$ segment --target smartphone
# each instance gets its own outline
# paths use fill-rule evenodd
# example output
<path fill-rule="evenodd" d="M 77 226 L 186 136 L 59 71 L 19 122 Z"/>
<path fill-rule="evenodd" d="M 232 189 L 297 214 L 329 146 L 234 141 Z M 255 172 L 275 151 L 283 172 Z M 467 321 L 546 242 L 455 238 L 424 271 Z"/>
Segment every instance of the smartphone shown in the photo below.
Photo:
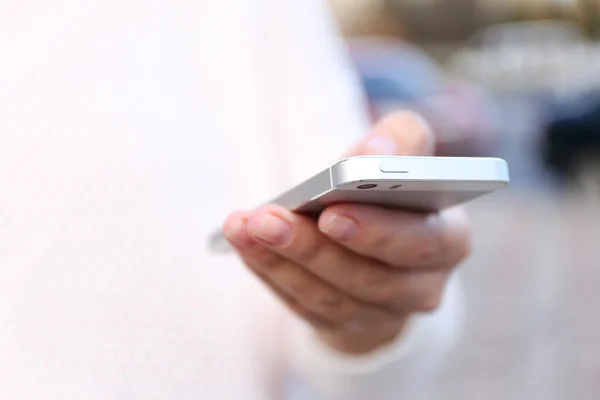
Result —
<path fill-rule="evenodd" d="M 345 158 L 269 202 L 286 208 L 294 212 L 317 218 L 325 208 L 334 204 L 345 203 L 367 204 L 419 212 L 436 212 L 448 207 L 470 201 L 499 189 L 504 188 L 510 183 L 509 170 L 506 161 L 496 158 L 369 156 Z M 226 252 L 231 249 L 219 230 L 211 236 L 209 243 L 210 250 L 216 252 Z"/>

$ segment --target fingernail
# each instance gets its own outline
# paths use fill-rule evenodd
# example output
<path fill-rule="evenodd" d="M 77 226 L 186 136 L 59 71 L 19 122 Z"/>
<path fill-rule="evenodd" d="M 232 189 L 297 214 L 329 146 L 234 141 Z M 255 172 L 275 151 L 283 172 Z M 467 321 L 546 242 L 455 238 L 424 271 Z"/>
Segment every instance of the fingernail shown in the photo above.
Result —
<path fill-rule="evenodd" d="M 334 238 L 341 240 L 348 240 L 352 238 L 357 235 L 358 231 L 358 225 L 353 219 L 343 216 L 336 214 L 332 214 L 325 217 L 321 225 L 321 230 L 326 234 Z"/>
<path fill-rule="evenodd" d="M 376 155 L 393 155 L 396 153 L 397 149 L 396 143 L 392 139 L 385 136 L 377 136 L 368 141 L 367 146 L 367 150 L 369 154 Z"/>
<path fill-rule="evenodd" d="M 272 214 L 265 214 L 262 218 L 257 227 L 249 232 L 254 236 L 261 240 L 273 245 L 279 246 L 283 246 L 289 243 L 292 237 L 292 229 L 289 223 L 283 219 Z"/>
<path fill-rule="evenodd" d="M 230 241 L 238 250 L 244 251 L 248 251 L 257 246 L 257 244 L 248 234 L 246 228 L 246 222 L 247 221 L 243 220 L 233 226 L 229 226 L 224 229 L 223 233 L 226 239 Z"/>

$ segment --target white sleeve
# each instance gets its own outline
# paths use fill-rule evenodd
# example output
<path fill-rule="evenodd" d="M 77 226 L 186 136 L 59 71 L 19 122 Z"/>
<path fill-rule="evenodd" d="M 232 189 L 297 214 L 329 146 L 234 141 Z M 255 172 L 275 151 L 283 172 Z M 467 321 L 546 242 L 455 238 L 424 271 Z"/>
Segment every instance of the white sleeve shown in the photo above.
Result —
<path fill-rule="evenodd" d="M 280 153 L 280 164 L 288 185 L 304 180 L 315 173 L 326 168 L 362 136 L 368 133 L 370 123 L 367 116 L 365 104 L 358 79 L 344 50 L 344 43 L 326 7 L 318 0 L 287 1 L 281 0 L 265 0 L 264 23 L 262 27 L 264 53 L 263 64 L 266 70 L 271 110 L 276 110 L 273 116 L 275 137 Z"/>
<path fill-rule="evenodd" d="M 319 400 L 357 400 L 370 399 L 379 400 L 413 398 L 432 398 L 425 395 L 437 372 L 459 338 L 464 318 L 464 300 L 458 279 L 454 278 L 449 284 L 442 307 L 433 314 L 416 317 L 403 336 L 394 343 L 373 353 L 362 356 L 350 356 L 337 353 L 318 340 L 312 330 L 298 319 L 294 319 L 288 357 L 289 366 L 292 373 L 286 387 L 288 398 L 300 400 L 308 399 Z"/>
<path fill-rule="evenodd" d="M 325 6 L 318 0 L 287 1 L 279 0 L 264 0 L 266 17 L 262 26 L 265 65 L 269 79 L 268 95 L 272 102 L 277 145 L 282 176 L 289 184 L 305 179 L 312 174 L 327 167 L 362 136 L 368 133 L 369 125 L 364 103 L 357 79 L 343 50 L 343 43 Z M 460 321 L 461 307 L 460 292 L 455 281 L 448 290 L 443 308 L 433 314 L 415 319 L 412 325 L 399 341 L 375 353 L 362 357 L 350 357 L 335 353 L 316 339 L 310 327 L 295 319 L 292 327 L 287 356 L 289 371 L 286 398 L 339 400 L 397 398 L 396 393 L 404 393 L 421 378 L 428 379 L 454 341 Z"/>

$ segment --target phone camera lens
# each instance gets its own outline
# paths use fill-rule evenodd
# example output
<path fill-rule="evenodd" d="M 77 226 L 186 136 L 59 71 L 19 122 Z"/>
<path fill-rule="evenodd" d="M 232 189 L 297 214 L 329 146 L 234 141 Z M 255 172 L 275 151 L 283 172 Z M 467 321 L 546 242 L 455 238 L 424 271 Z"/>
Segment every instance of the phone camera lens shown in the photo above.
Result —
<path fill-rule="evenodd" d="M 366 184 L 358 186 L 358 189 L 364 190 L 376 188 L 379 185 L 373 184 Z"/>

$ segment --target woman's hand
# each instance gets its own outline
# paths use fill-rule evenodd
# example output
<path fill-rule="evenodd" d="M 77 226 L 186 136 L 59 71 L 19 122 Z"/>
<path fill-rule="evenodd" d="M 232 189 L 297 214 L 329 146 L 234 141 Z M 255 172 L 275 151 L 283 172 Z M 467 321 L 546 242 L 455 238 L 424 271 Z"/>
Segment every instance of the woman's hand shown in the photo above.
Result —
<path fill-rule="evenodd" d="M 469 253 L 469 231 L 465 213 L 462 208 L 453 208 L 437 214 L 426 214 L 386 209 L 374 206 L 345 204 L 330 207 L 324 211 L 317 222 L 274 205 L 268 205 L 250 212 L 243 211 L 232 214 L 224 224 L 224 234 L 235 248 L 246 265 L 257 275 L 295 312 L 311 324 L 325 342 L 338 351 L 355 354 L 367 353 L 396 339 L 412 315 L 435 310 L 439 306 L 447 281 L 453 270 Z M 431 152 L 432 142 L 429 129 L 419 117 L 408 113 L 399 113 L 386 118 L 375 128 L 374 132 L 349 155 L 372 154 L 423 155 Z"/>

